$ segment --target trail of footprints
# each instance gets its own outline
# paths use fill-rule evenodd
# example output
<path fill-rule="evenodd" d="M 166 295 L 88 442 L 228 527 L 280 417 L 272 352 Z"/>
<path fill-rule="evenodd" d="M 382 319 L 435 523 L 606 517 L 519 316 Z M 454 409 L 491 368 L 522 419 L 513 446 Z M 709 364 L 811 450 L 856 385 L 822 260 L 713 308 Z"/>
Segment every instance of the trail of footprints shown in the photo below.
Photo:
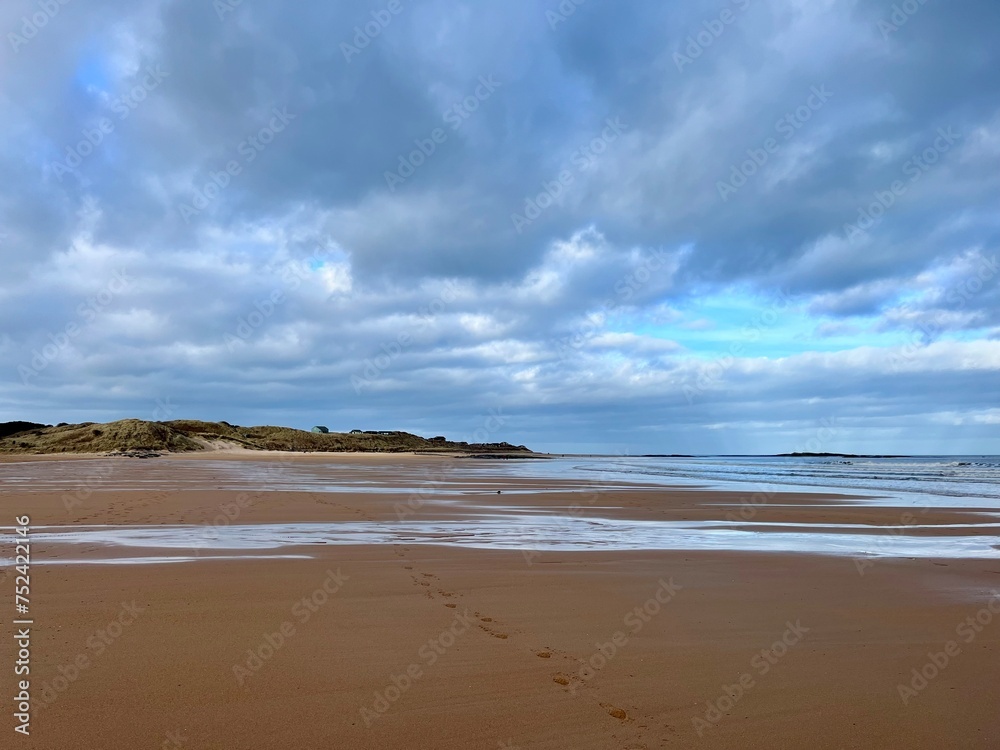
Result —
<path fill-rule="evenodd" d="M 438 576 L 432 573 L 415 570 L 413 565 L 405 555 L 411 548 L 398 545 L 393 545 L 395 555 L 405 563 L 403 567 L 408 573 L 414 585 L 424 590 L 426 597 L 432 599 L 439 597 L 443 599 L 443 606 L 449 609 L 457 609 L 457 602 L 452 600 L 462 595 L 440 588 L 440 580 Z M 493 618 L 476 611 L 474 615 L 477 621 L 478 628 L 493 637 L 502 640 L 507 640 L 510 636 Z"/>
<path fill-rule="evenodd" d="M 330 505 L 335 507 L 355 514 L 365 521 L 370 522 L 376 521 L 373 516 L 363 510 L 338 502 L 333 498 L 327 497 L 322 493 L 310 493 L 310 498 L 314 501 L 320 504 Z"/>
<path fill-rule="evenodd" d="M 132 523 L 159 523 L 180 522 L 183 516 L 179 511 L 164 515 L 160 512 L 153 514 L 139 512 L 145 510 L 160 509 L 163 500 L 172 495 L 174 491 L 161 491 L 153 493 L 144 492 L 134 497 L 129 496 L 122 500 L 103 503 L 99 501 L 94 493 L 88 496 L 70 493 L 64 494 L 63 501 L 68 513 L 72 514 L 72 518 L 68 519 L 70 524 L 88 524 L 113 523 L 125 520 Z"/>
<path fill-rule="evenodd" d="M 552 683 L 560 688 L 565 694 L 575 695 L 581 691 L 600 690 L 599 686 L 590 683 L 579 676 L 584 659 L 570 653 L 547 647 L 530 651 L 536 658 L 547 660 L 555 666 L 561 662 L 562 667 L 551 674 Z M 395 555 L 400 558 L 413 584 L 424 591 L 428 599 L 442 598 L 444 607 L 455 610 L 459 604 L 452 600 L 464 596 L 439 587 L 439 577 L 435 574 L 421 571 L 406 557 L 411 548 L 393 544 Z M 620 722 L 622 727 L 636 730 L 634 736 L 619 738 L 615 734 L 615 739 L 632 743 L 624 745 L 625 750 L 648 750 L 649 746 L 642 741 L 649 724 L 639 722 L 635 709 L 630 712 L 616 704 L 598 700 L 597 705 L 605 715 Z M 506 641 L 510 638 L 510 633 L 493 617 L 474 610 L 478 628 L 493 638 Z M 668 724 L 666 731 L 676 733 Z"/>

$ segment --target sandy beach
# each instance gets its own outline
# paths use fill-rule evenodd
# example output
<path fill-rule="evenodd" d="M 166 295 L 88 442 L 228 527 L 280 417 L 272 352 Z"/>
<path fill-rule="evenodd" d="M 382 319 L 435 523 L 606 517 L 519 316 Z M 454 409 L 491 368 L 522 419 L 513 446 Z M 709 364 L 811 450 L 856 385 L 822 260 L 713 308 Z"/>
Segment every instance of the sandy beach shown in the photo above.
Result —
<path fill-rule="evenodd" d="M 501 517 L 515 504 L 529 514 L 620 522 L 742 523 L 759 536 L 778 533 L 784 525 L 867 526 L 862 533 L 933 538 L 994 536 L 993 519 L 971 508 L 924 509 L 914 530 L 906 508 L 853 502 L 833 495 L 782 494 L 748 513 L 737 494 L 688 488 L 579 486 L 570 480 L 496 476 L 481 461 L 470 474 L 453 459 L 416 456 L 256 457 L 255 463 L 332 465 L 343 483 L 378 481 L 364 492 L 232 488 L 210 463 L 193 488 L 184 480 L 192 465 L 177 456 L 148 461 L 97 459 L 74 463 L 73 473 L 105 479 L 72 485 L 3 483 L 0 501 L 10 526 L 15 516 L 30 515 L 33 535 L 31 674 L 33 709 L 30 737 L 15 736 L 19 747 L 366 748 L 922 748 L 999 746 L 1000 560 L 994 557 L 824 555 L 724 549 L 480 549 L 401 536 L 388 544 L 309 543 L 238 550 L 141 548 L 37 540 L 46 527 L 280 528 L 282 524 L 454 523 Z M 17 694 L 10 668 L 18 656 L 8 637 L 0 650 L 8 699 Z M 433 504 L 402 490 L 433 474 Z M 144 565 L 81 564 L 118 556 L 148 557 Z M 149 559 L 189 553 L 193 561 L 158 564 Z M 12 601 L 13 574 L 6 568 L 4 601 Z"/>

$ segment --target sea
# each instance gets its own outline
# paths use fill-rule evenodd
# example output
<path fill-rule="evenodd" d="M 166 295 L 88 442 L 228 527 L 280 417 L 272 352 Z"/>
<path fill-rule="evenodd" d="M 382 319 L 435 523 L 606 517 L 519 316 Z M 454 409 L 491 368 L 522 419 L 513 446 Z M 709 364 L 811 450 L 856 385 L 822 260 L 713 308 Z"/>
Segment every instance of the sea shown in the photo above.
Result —
<path fill-rule="evenodd" d="M 921 504 L 933 497 L 934 505 L 970 507 L 968 501 L 986 501 L 986 507 L 1000 507 L 1000 456 L 932 456 L 877 458 L 813 456 L 590 457 L 554 459 L 549 467 L 525 467 L 531 475 L 538 475 L 539 469 L 552 476 L 598 477 L 602 479 L 673 485 L 691 485 L 751 493 L 772 493 L 783 491 L 802 491 L 851 494 L 894 499 L 904 504 Z"/>

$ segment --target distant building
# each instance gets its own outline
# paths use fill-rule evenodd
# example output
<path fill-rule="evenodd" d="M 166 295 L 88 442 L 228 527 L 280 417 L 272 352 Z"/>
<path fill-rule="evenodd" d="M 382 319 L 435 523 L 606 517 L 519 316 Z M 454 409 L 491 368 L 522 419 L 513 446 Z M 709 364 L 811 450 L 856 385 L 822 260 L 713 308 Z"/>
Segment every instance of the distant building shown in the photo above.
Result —
<path fill-rule="evenodd" d="M 315 426 L 311 429 L 313 433 L 325 434 L 329 434 L 329 429 L 325 426 Z"/>
<path fill-rule="evenodd" d="M 350 432 L 350 434 L 363 434 L 363 431 L 359 429 L 352 429 Z"/>

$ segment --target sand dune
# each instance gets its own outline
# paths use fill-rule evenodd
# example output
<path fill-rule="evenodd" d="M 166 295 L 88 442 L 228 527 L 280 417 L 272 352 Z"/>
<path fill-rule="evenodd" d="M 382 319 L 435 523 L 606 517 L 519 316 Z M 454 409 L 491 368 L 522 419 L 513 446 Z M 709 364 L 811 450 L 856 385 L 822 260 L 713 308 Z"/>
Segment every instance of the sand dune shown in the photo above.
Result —
<path fill-rule="evenodd" d="M 104 424 L 88 423 L 49 426 L 20 422 L 0 424 L 0 453 L 22 455 L 64 453 L 104 454 L 111 452 L 195 452 L 209 450 L 260 450 L 298 452 L 407 452 L 418 451 L 441 452 L 481 452 L 511 454 L 530 454 L 526 446 L 514 446 L 507 443 L 473 443 L 448 441 L 442 435 L 429 439 L 399 431 L 377 431 L 342 433 L 319 433 L 274 426 L 241 427 L 224 422 L 217 423 L 188 420 L 161 422 L 127 419 Z"/>

